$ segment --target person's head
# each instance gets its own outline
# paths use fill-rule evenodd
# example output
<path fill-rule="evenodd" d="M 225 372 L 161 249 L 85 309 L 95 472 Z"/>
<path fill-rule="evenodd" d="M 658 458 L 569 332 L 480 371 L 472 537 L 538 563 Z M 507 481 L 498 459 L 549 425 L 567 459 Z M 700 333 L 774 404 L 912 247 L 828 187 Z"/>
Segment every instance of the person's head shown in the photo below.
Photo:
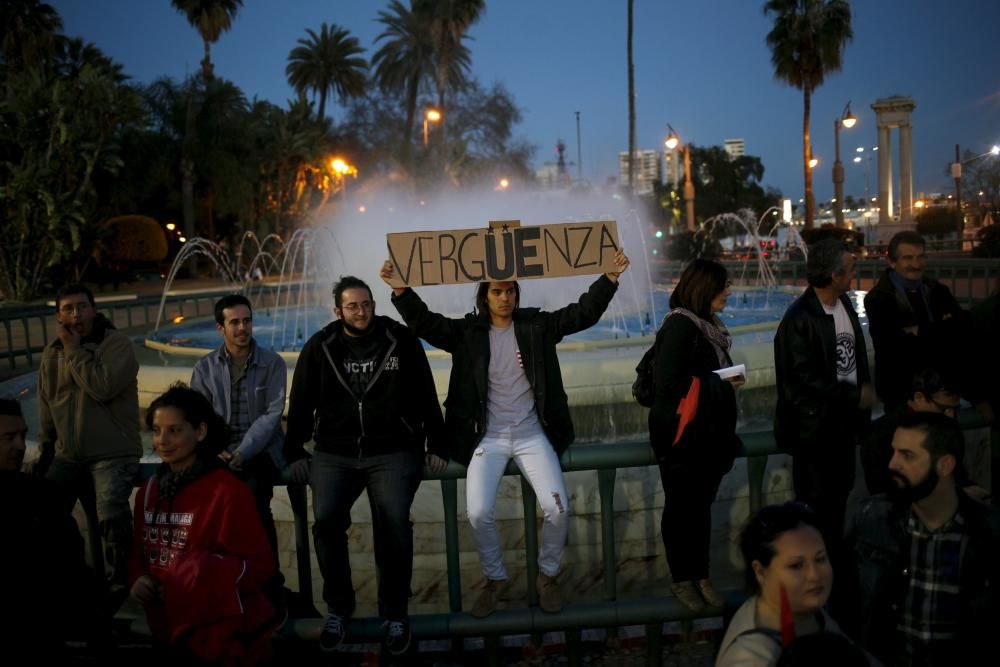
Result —
<path fill-rule="evenodd" d="M 479 313 L 486 313 L 490 316 L 491 322 L 498 323 L 508 322 L 519 305 L 520 293 L 519 283 L 515 281 L 501 281 L 499 282 L 482 282 L 477 286 L 476 301 L 476 308 Z"/>
<path fill-rule="evenodd" d="M 933 368 L 924 368 L 914 373 L 911 384 L 911 393 L 907 403 L 908 407 L 914 412 L 935 412 L 955 419 L 961 400 L 960 391 L 957 381 L 949 374 Z"/>
<path fill-rule="evenodd" d="M 375 316 L 375 302 L 370 288 L 365 282 L 355 276 L 342 276 L 333 288 L 335 315 L 342 320 L 345 332 L 349 335 L 357 336 L 367 333 L 373 324 Z"/>
<path fill-rule="evenodd" d="M 865 652 L 844 635 L 839 633 L 824 631 L 802 635 L 795 638 L 784 647 L 774 667 L 867 667 L 869 663 Z"/>
<path fill-rule="evenodd" d="M 829 288 L 838 293 L 843 293 L 850 289 L 855 274 L 854 269 L 855 259 L 845 242 L 838 239 L 830 238 L 818 242 L 809 247 L 806 270 L 808 284 L 814 288 Z"/>
<path fill-rule="evenodd" d="M 232 353 L 244 351 L 250 347 L 253 333 L 251 304 L 245 296 L 238 294 L 232 294 L 221 298 L 216 303 L 214 309 L 217 330 L 222 334 L 226 348 Z"/>
<path fill-rule="evenodd" d="M 890 240 L 888 245 L 887 258 L 890 267 L 903 277 L 909 280 L 918 280 L 922 278 L 926 259 L 926 243 L 922 236 L 916 232 L 907 230 L 896 233 Z"/>
<path fill-rule="evenodd" d="M 795 502 L 764 507 L 748 521 L 741 534 L 740 545 L 746 568 L 745 574 L 748 591 L 759 594 L 766 604 L 776 610 L 781 610 L 781 589 L 786 592 L 791 611 L 796 614 L 812 614 L 826 605 L 832 587 L 833 573 L 815 512 L 806 506 Z"/>
<path fill-rule="evenodd" d="M 716 261 L 698 258 L 692 261 L 685 269 L 671 295 L 669 305 L 671 309 L 682 308 L 692 311 L 703 319 L 710 320 L 713 315 L 724 308 L 729 295 L 729 283 L 727 269 Z"/>
<path fill-rule="evenodd" d="M 208 399 L 202 394 L 181 383 L 176 383 L 151 403 L 146 415 L 146 423 L 153 435 L 153 447 L 157 454 L 175 471 L 186 469 L 198 459 L 211 460 L 224 450 L 228 443 L 228 428 L 223 418 L 216 413 Z"/>
<path fill-rule="evenodd" d="M 964 438 L 961 428 L 955 419 L 936 412 L 913 412 L 901 417 L 894 434 L 892 444 L 893 454 L 889 464 L 890 475 L 895 484 L 891 491 L 894 498 L 899 504 L 910 504 L 922 501 L 943 486 L 955 487 L 956 477 L 961 478 L 963 474 L 961 466 L 964 454 Z"/>
<path fill-rule="evenodd" d="M 19 471 L 23 463 L 26 447 L 27 426 L 19 402 L 12 399 L 0 398 L 0 471 Z"/>
<path fill-rule="evenodd" d="M 92 331 L 97 312 L 93 293 L 85 285 L 78 283 L 73 283 L 65 286 L 58 291 L 55 298 L 55 305 L 57 321 L 60 325 L 65 325 L 73 329 L 82 337 L 88 336 Z"/>

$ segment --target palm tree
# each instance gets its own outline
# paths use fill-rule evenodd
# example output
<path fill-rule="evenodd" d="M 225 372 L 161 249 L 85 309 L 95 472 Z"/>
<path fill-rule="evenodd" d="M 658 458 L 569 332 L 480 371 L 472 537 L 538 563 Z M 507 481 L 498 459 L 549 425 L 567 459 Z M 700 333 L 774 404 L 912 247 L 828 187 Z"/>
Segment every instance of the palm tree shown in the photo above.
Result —
<path fill-rule="evenodd" d="M 403 142 L 404 150 L 408 152 L 413 135 L 418 95 L 422 82 L 435 79 L 434 53 L 430 30 L 430 22 L 425 13 L 415 11 L 413 1 L 409 9 L 398 0 L 392 0 L 388 11 L 380 11 L 377 20 L 385 26 L 385 30 L 376 38 L 376 42 L 385 41 L 372 58 L 375 80 L 384 94 L 402 91 L 405 102 L 406 114 Z"/>
<path fill-rule="evenodd" d="M 842 50 L 853 37 L 850 6 L 847 0 L 768 0 L 763 7 L 765 14 L 774 14 L 774 26 L 765 38 L 771 50 L 776 77 L 803 91 L 804 105 L 803 128 L 803 151 L 806 209 L 805 226 L 810 229 L 813 225 L 815 204 L 812 188 L 810 128 L 811 98 L 813 91 L 823 83 L 826 74 L 838 71 L 842 65 Z"/>
<path fill-rule="evenodd" d="M 34 0 L 3 0 L 0 4 L 0 54 L 7 65 L 13 69 L 18 69 L 38 61 L 40 55 L 51 54 L 59 39 L 58 34 L 62 29 L 62 21 L 56 10 L 50 5 Z"/>
<path fill-rule="evenodd" d="M 628 120 L 629 143 L 628 162 L 628 172 L 630 193 L 635 194 L 636 165 L 635 160 L 636 143 L 635 130 L 635 103 L 633 49 L 633 0 L 628 0 L 627 52 L 629 113 Z"/>
<path fill-rule="evenodd" d="M 485 9 L 485 0 L 415 0 L 414 9 L 429 18 L 431 37 L 434 46 L 435 72 L 435 83 L 438 94 L 438 105 L 445 112 L 442 117 L 441 125 L 443 129 L 447 117 L 446 108 L 446 94 L 449 88 L 462 88 L 469 63 L 469 53 L 462 41 L 467 38 L 466 33 L 471 26 L 478 21 Z"/>
<path fill-rule="evenodd" d="M 289 83 L 300 95 L 309 90 L 319 96 L 318 117 L 325 118 L 325 105 L 328 93 L 335 92 L 342 102 L 350 97 L 359 97 L 365 94 L 367 61 L 359 55 L 365 52 L 356 37 L 351 36 L 347 30 L 335 24 L 329 26 L 324 22 L 318 35 L 312 29 L 307 29 L 308 38 L 299 38 L 297 47 L 290 52 L 286 69 L 286 75 Z"/>
<path fill-rule="evenodd" d="M 210 44 L 218 41 L 222 33 L 230 28 L 237 12 L 242 5 L 242 0 L 171 0 L 173 6 L 184 15 L 190 24 L 197 29 L 204 42 L 204 57 L 202 61 L 203 74 L 207 81 L 213 78 L 213 69 L 210 57 Z"/>

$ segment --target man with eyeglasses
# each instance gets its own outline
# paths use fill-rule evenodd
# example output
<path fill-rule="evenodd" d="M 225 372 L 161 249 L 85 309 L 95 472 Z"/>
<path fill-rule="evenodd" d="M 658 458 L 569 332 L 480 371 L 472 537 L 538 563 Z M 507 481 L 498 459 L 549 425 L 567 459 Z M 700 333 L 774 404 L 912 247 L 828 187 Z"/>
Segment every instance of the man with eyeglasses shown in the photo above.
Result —
<path fill-rule="evenodd" d="M 127 595 L 127 558 L 132 539 L 132 514 L 129 501 L 135 483 L 141 452 L 137 384 L 138 364 L 130 339 L 115 329 L 111 321 L 97 311 L 92 292 L 83 284 L 69 284 L 57 293 L 55 301 L 57 325 L 56 338 L 44 349 L 39 371 L 38 402 L 40 433 L 40 456 L 33 469 L 36 475 L 44 475 L 62 489 L 68 510 L 80 499 L 86 506 L 95 507 L 107 560 L 108 612 L 112 614 Z"/>
<path fill-rule="evenodd" d="M 320 639 L 320 650 L 331 652 L 344 640 L 349 620 L 355 609 L 347 540 L 351 508 L 362 492 L 367 489 L 373 525 L 375 562 L 378 568 L 378 602 L 386 648 L 394 655 L 404 655 L 412 642 L 408 612 L 413 553 L 410 507 L 422 477 L 424 461 L 433 472 L 443 471 L 447 464 L 447 448 L 443 439 L 443 420 L 431 371 L 422 345 L 407 327 L 389 318 L 375 315 L 375 303 L 368 285 L 354 276 L 343 276 L 333 288 L 335 320 L 310 338 L 298 356 L 291 389 L 285 450 L 294 478 L 309 482 L 313 492 L 314 544 L 324 582 L 322 595 L 329 609 Z M 311 460 L 303 445 L 311 439 L 315 445 Z"/>

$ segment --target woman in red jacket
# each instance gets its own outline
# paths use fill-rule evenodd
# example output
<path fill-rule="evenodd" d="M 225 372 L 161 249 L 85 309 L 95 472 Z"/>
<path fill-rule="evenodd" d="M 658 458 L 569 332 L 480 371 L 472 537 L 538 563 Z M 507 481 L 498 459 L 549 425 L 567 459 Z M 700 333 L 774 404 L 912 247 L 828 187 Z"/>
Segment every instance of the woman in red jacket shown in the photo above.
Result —
<path fill-rule="evenodd" d="M 227 447 L 226 425 L 203 395 L 183 385 L 175 385 L 151 403 L 145 419 L 153 434 L 154 449 L 163 461 L 154 475 L 141 486 L 135 500 L 134 540 L 129 571 L 132 595 L 144 605 L 153 635 L 188 664 L 253 665 L 270 654 L 270 637 L 277 623 L 272 609 L 261 589 L 274 568 L 273 557 L 249 488 L 230 473 L 218 455 Z"/>

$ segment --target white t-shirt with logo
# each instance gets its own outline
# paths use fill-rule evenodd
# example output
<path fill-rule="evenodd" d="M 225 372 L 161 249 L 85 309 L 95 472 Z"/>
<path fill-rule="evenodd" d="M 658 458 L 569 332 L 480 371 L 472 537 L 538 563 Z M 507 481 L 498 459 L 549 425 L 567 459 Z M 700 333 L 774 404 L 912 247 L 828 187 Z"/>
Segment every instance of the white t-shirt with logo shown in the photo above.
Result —
<path fill-rule="evenodd" d="M 854 331 L 850 318 L 842 302 L 838 299 L 834 308 L 822 303 L 825 312 L 834 317 L 836 336 L 836 358 L 838 381 L 845 382 L 856 386 L 858 384 L 856 346 Z"/>

